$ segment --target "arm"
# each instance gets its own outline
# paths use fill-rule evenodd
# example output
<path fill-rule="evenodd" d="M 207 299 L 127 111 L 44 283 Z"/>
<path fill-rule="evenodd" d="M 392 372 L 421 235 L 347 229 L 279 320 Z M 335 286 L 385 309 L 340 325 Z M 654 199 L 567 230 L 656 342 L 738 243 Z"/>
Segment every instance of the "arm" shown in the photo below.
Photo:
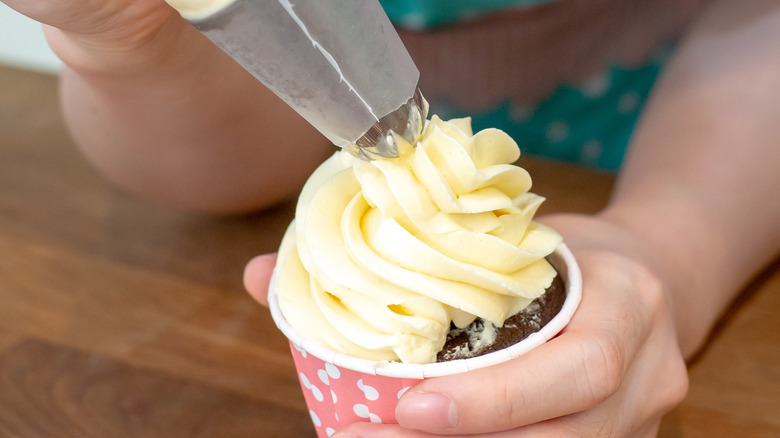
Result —
<path fill-rule="evenodd" d="M 715 3 L 687 38 L 659 86 L 635 137 L 632 152 L 609 206 L 597 216 L 557 215 L 544 220 L 563 234 L 582 266 L 584 285 L 583 300 L 571 323 L 559 337 L 517 360 L 462 376 L 424 380 L 401 397 L 396 413 L 400 426 L 354 425 L 346 429 L 358 436 L 396 436 L 403 429 L 406 437 L 498 432 L 494 436 L 574 436 L 655 437 L 662 416 L 682 400 L 688 387 L 684 360 L 699 347 L 721 311 L 755 273 L 777 255 L 780 238 L 780 204 L 774 200 L 780 188 L 780 150 L 778 146 L 780 113 L 780 4 L 773 0 L 723 0 Z"/>
<path fill-rule="evenodd" d="M 682 350 L 688 357 L 699 347 L 723 309 L 752 276 L 778 254 L 780 238 L 780 203 L 775 201 L 780 185 L 780 131 L 778 125 L 780 116 L 780 4 L 771 0 L 732 1 L 719 1 L 695 28 L 661 82 L 647 111 L 610 206 L 602 215 L 637 238 L 639 257 L 655 269 L 664 280 L 669 291 Z"/>
<path fill-rule="evenodd" d="M 31 3 L 23 0 L 3 0 L 11 7 L 47 25 L 45 31 L 51 47 L 64 62 L 61 90 L 66 120 L 76 142 L 89 160 L 111 180 L 132 191 L 160 201 L 193 209 L 215 212 L 235 212 L 266 206 L 296 192 L 309 173 L 325 158 L 332 146 L 301 118 L 200 34 L 162 0 L 95 2 L 76 0 Z"/>

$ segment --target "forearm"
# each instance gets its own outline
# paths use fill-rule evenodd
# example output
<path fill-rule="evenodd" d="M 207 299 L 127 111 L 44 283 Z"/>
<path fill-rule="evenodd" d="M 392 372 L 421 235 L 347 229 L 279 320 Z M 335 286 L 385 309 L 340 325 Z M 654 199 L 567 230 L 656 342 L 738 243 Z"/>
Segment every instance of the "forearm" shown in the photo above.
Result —
<path fill-rule="evenodd" d="M 221 212 L 240 211 L 263 207 L 295 192 L 311 170 L 324 159 L 332 146 L 274 95 L 220 51 L 174 12 L 156 30 L 134 44 L 110 45 L 108 49 L 68 40 L 71 36 L 52 29 L 48 30 L 53 47 L 65 62 L 61 90 L 66 120 L 76 142 L 90 161 L 110 179 L 130 190 L 160 201 L 193 209 Z"/>
<path fill-rule="evenodd" d="M 780 188 L 780 155 L 779 138 L 780 105 L 776 97 L 780 89 L 780 9 L 775 1 L 729 1 L 717 3 L 684 43 L 658 87 L 635 137 L 631 153 L 610 205 L 601 215 L 631 233 L 638 241 L 633 250 L 656 270 L 666 282 L 675 315 L 682 351 L 689 356 L 696 350 L 720 314 L 734 296 L 754 274 L 777 254 L 780 234 L 780 204 L 774 200 Z"/>

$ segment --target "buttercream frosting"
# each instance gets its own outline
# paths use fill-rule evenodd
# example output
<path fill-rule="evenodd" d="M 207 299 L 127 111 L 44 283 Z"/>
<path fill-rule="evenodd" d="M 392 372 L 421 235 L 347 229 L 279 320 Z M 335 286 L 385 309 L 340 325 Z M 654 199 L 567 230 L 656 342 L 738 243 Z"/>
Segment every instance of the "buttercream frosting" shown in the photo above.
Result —
<path fill-rule="evenodd" d="M 335 351 L 366 359 L 423 363 L 434 362 L 452 325 L 463 328 L 479 317 L 497 327 L 543 293 L 557 273 L 544 257 L 552 253 L 562 238 L 553 230 L 532 220 L 544 198 L 530 192 L 531 178 L 526 170 L 513 164 L 520 155 L 518 146 L 505 132 L 491 128 L 473 134 L 469 118 L 444 121 L 434 115 L 426 124 L 421 138 L 414 146 L 397 136 L 399 158 L 363 161 L 341 149 L 321 165 L 306 183 L 298 201 L 295 217 L 280 246 L 275 285 L 281 309 L 289 323 L 304 336 L 316 340 Z"/>

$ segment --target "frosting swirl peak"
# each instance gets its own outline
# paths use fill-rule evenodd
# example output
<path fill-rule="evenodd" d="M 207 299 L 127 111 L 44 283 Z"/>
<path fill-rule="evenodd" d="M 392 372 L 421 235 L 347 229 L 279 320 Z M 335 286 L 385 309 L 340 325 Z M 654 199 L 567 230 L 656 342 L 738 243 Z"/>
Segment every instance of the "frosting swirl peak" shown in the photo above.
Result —
<path fill-rule="evenodd" d="M 512 164 L 520 155 L 518 145 L 503 131 L 488 128 L 473 135 L 469 119 L 442 120 L 433 115 L 416 147 L 398 137 L 400 157 L 363 162 L 340 150 L 317 169 L 302 190 L 294 219 L 281 244 L 275 278 L 280 307 L 288 321 L 303 335 L 317 340 L 336 351 L 367 359 L 421 363 L 434 362 L 452 323 L 461 328 L 479 317 L 498 326 L 543 293 L 557 273 L 545 259 L 562 240 L 556 232 L 531 220 L 544 198 L 529 192 L 532 180 L 525 170 Z"/>

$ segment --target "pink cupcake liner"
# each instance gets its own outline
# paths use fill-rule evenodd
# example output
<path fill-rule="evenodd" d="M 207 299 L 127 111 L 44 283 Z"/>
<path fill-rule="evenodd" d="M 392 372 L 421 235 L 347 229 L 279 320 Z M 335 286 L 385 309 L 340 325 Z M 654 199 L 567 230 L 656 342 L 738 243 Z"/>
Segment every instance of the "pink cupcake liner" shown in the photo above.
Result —
<path fill-rule="evenodd" d="M 543 344 L 558 334 L 569 322 L 581 300 L 582 282 L 580 270 L 568 247 L 562 243 L 548 258 L 566 283 L 566 299 L 560 312 L 540 330 L 518 343 L 499 351 L 472 358 L 438 363 L 416 364 L 370 361 L 335 352 L 310 339 L 304 338 L 292 328 L 282 314 L 278 304 L 275 277 L 271 281 L 268 299 L 272 316 L 277 326 L 288 338 L 304 396 L 319 438 L 328 437 L 345 426 L 357 422 L 395 423 L 395 408 L 402 394 L 421 379 L 457 374 L 511 360 Z"/>

